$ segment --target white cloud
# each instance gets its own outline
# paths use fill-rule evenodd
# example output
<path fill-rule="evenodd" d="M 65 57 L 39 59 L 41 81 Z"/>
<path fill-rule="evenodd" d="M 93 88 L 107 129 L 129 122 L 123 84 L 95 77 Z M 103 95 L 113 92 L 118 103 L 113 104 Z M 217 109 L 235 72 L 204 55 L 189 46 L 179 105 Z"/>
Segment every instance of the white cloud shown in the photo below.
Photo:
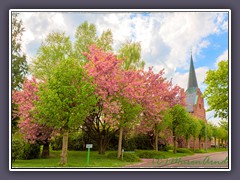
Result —
<path fill-rule="evenodd" d="M 67 35 L 73 37 L 77 26 L 86 20 L 90 23 L 94 23 L 96 26 L 99 33 L 107 29 L 111 29 L 113 33 L 115 51 L 119 46 L 119 44 L 127 40 L 132 40 L 141 42 L 142 50 L 142 58 L 146 63 L 146 67 L 154 66 L 154 71 L 157 72 L 165 67 L 166 77 L 173 77 L 177 68 L 188 70 L 190 52 L 192 48 L 193 57 L 201 55 L 202 49 L 211 45 L 209 41 L 205 38 L 210 35 L 219 33 L 222 29 L 226 29 L 225 13 L 190 12 L 154 12 L 146 14 L 126 12 L 110 12 L 112 13 L 104 12 L 93 13 L 87 12 L 72 13 L 50 12 L 23 12 L 20 13 L 26 30 L 23 35 L 23 47 L 26 53 L 33 57 L 41 42 L 51 31 L 65 31 Z"/>
<path fill-rule="evenodd" d="M 227 60 L 228 60 L 228 50 L 225 50 L 221 55 L 217 57 L 215 64 L 215 68 L 219 67 L 218 66 L 218 64 L 220 61 Z"/>

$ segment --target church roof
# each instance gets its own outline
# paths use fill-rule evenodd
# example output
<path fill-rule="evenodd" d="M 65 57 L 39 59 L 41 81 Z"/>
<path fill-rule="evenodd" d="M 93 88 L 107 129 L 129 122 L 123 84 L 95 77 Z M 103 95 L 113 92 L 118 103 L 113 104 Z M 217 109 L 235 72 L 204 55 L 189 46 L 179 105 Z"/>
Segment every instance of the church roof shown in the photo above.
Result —
<path fill-rule="evenodd" d="M 192 56 L 191 54 L 190 66 L 189 73 L 188 84 L 188 88 L 187 89 L 194 87 L 198 87 L 198 85 L 195 71 L 193 61 Z"/>
<path fill-rule="evenodd" d="M 194 106 L 197 102 L 198 97 L 197 93 L 197 89 L 198 87 L 196 75 L 193 62 L 192 55 L 191 56 L 189 72 L 188 85 L 186 92 L 186 102 L 187 106 L 186 107 L 188 112 L 193 112 L 193 108 Z"/>

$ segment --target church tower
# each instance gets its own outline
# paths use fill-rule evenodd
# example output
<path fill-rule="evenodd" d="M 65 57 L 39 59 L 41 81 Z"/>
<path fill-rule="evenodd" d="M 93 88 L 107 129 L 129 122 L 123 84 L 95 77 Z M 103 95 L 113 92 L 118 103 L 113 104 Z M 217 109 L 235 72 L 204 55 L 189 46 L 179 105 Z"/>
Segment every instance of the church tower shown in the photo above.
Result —
<path fill-rule="evenodd" d="M 205 122 L 206 120 L 206 114 L 204 106 L 204 99 L 203 99 L 201 90 L 198 87 L 198 85 L 195 71 L 193 62 L 192 53 L 191 55 L 189 72 L 188 85 L 186 92 L 186 104 L 187 111 L 193 115 L 194 116 L 204 120 Z"/>

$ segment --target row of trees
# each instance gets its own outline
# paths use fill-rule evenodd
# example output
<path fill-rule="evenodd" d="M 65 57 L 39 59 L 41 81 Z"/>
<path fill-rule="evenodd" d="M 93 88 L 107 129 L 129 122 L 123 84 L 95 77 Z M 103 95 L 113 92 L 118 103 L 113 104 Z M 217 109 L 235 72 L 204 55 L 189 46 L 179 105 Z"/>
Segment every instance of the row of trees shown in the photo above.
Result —
<path fill-rule="evenodd" d="M 184 92 L 179 86 L 175 86 L 165 78 L 163 70 L 155 74 L 151 68 L 144 72 L 144 62 L 141 58 L 141 48 L 140 43 L 132 42 L 124 42 L 116 54 L 112 54 L 112 45 L 113 41 L 111 29 L 104 31 L 98 37 L 95 25 L 85 22 L 77 28 L 75 35 L 75 41 L 72 45 L 71 38 L 64 33 L 54 32 L 49 34 L 38 50 L 37 54 L 30 66 L 30 71 L 33 76 L 32 79 L 26 79 L 21 87 L 23 75 L 18 83 L 18 88 L 13 87 L 13 103 L 15 104 L 14 119 L 21 117 L 18 125 L 19 129 L 25 140 L 35 143 L 40 143 L 44 145 L 43 150 L 42 157 L 49 157 L 49 145 L 51 138 L 58 133 L 63 133 L 62 151 L 60 164 L 64 166 L 67 162 L 68 132 L 81 129 L 86 132 L 91 138 L 97 142 L 100 154 L 104 154 L 108 143 L 115 134 L 119 132 L 118 147 L 118 158 L 121 154 L 123 134 L 125 127 L 145 133 L 153 132 L 155 141 L 154 149 L 158 150 L 158 139 L 160 131 L 170 130 L 173 134 L 175 148 L 174 152 L 176 152 L 176 139 L 181 136 L 185 136 L 188 141 L 191 135 L 195 138 L 202 138 L 201 134 L 202 128 L 196 124 L 204 122 L 190 116 L 183 107 L 185 96 Z M 19 35 L 24 30 L 20 28 Z M 24 67 L 21 72 L 26 72 Z"/>
<path fill-rule="evenodd" d="M 33 142 L 37 140 L 46 145 L 46 149 L 53 132 L 59 132 L 63 133 L 63 143 L 61 163 L 63 166 L 67 161 L 67 151 L 68 135 L 69 131 L 81 128 L 88 132 L 93 131 L 98 132 L 98 142 L 100 149 L 100 153 L 104 153 L 107 143 L 111 138 L 110 133 L 119 131 L 118 157 L 120 157 L 122 146 L 122 141 L 123 131 L 125 127 L 135 127 L 140 124 L 146 124 L 149 128 L 153 128 L 161 122 L 163 117 L 161 112 L 177 104 L 183 104 L 184 95 L 180 87 L 171 85 L 173 84 L 163 77 L 163 70 L 158 73 L 154 73 L 150 67 L 148 71 L 143 70 L 144 64 L 140 57 L 140 46 L 136 43 L 124 43 L 117 56 L 110 52 L 111 48 L 112 38 L 111 31 L 103 32 L 101 36 L 97 38 L 95 26 L 86 22 L 79 26 L 76 32 L 76 40 L 73 46 L 69 38 L 63 33 L 51 33 L 43 43 L 39 49 L 36 57 L 30 67 L 31 73 L 35 76 L 30 80 L 26 80 L 23 90 L 14 92 L 13 97 L 14 102 L 19 105 L 19 115 L 22 119 L 19 124 L 20 130 L 25 138 Z M 27 125 L 31 127 L 26 130 Z M 88 46 L 93 43 L 94 45 Z"/>

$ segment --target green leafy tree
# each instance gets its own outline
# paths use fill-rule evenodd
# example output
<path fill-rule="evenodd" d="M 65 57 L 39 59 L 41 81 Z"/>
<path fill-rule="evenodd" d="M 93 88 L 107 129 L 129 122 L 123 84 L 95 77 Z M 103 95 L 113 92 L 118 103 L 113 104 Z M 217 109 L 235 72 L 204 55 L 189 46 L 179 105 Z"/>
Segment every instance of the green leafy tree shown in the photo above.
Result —
<path fill-rule="evenodd" d="M 21 38 L 24 31 L 24 28 L 21 20 L 19 20 L 17 12 L 12 14 L 11 41 L 11 58 L 12 66 L 11 70 L 12 74 L 11 89 L 14 90 L 21 89 L 25 77 L 28 71 L 28 67 L 26 59 L 26 55 L 22 52 L 22 47 L 21 42 L 22 42 Z M 18 110 L 18 106 L 16 104 L 12 103 L 11 108 L 12 132 L 15 133 L 18 129 L 17 125 L 18 123 L 19 118 L 17 114 Z"/>
<path fill-rule="evenodd" d="M 217 146 L 217 141 L 218 133 L 218 129 L 219 127 L 215 125 L 211 124 L 210 124 L 212 131 L 212 136 L 214 139 L 214 143 L 216 149 Z"/>
<path fill-rule="evenodd" d="M 84 62 L 88 61 L 86 57 L 86 56 L 83 55 L 84 52 L 89 52 L 89 47 L 94 44 L 99 48 L 100 48 L 105 51 L 111 51 L 112 49 L 113 38 L 111 30 L 109 30 L 103 31 L 99 38 L 97 35 L 97 30 L 95 25 L 94 24 L 90 24 L 86 21 L 80 25 L 77 29 L 75 35 L 76 40 L 74 44 L 74 52 L 75 58 L 83 61 Z"/>
<path fill-rule="evenodd" d="M 221 127 L 227 131 L 228 131 L 228 120 L 226 119 L 222 119 L 222 121 L 221 119 L 219 123 L 220 127 Z"/>
<path fill-rule="evenodd" d="M 174 107 L 169 110 L 169 111 L 165 116 L 165 118 L 168 118 L 169 124 L 170 129 L 171 129 L 173 134 L 174 150 L 173 152 L 176 153 L 176 141 L 180 136 L 184 136 L 188 130 L 189 128 L 189 120 L 188 115 L 185 108 L 183 106 L 179 105 L 175 105 Z"/>
<path fill-rule="evenodd" d="M 65 60 L 71 57 L 73 52 L 72 51 L 72 45 L 70 39 L 70 37 L 65 35 L 65 33 L 53 32 L 51 32 L 42 43 L 37 52 L 36 56 L 33 60 L 30 67 L 31 72 L 35 77 L 39 79 L 46 80 L 52 75 L 53 70 L 56 65 L 60 64 L 60 62 Z"/>
<path fill-rule="evenodd" d="M 206 99 L 210 108 L 209 107 L 208 111 L 214 110 L 215 112 L 215 117 L 226 118 L 227 120 L 228 116 L 228 60 L 224 61 L 222 61 L 218 63 L 218 69 L 216 70 L 208 70 L 206 78 L 204 82 L 207 84 L 207 88 L 204 92 L 204 97 L 206 97 Z"/>
<path fill-rule="evenodd" d="M 196 140 L 198 137 L 200 133 L 201 128 L 201 124 L 200 121 L 203 121 L 197 118 L 192 116 L 191 119 L 192 117 L 191 123 L 189 129 L 189 131 L 193 138 L 193 148 L 195 152 L 196 146 Z"/>
<path fill-rule="evenodd" d="M 46 83 L 41 86 L 39 93 L 40 102 L 36 102 L 36 114 L 40 122 L 44 123 L 48 126 L 53 127 L 60 130 L 63 134 L 63 141 L 61 158 L 60 165 L 66 165 L 67 161 L 68 134 L 71 129 L 75 129 L 79 127 L 94 108 L 97 102 L 97 98 L 94 94 L 94 88 L 91 83 L 91 81 L 88 77 L 84 70 L 79 63 L 79 62 L 72 59 L 68 59 L 62 61 L 59 65 L 54 68 L 52 74 Z"/>
<path fill-rule="evenodd" d="M 11 44 L 12 72 L 12 89 L 17 89 L 21 88 L 22 84 L 24 81 L 24 79 L 28 71 L 27 61 L 26 60 L 26 56 L 22 51 L 22 47 L 21 42 L 22 42 L 21 38 L 24 31 L 24 28 L 21 20 L 18 19 L 18 15 L 17 13 L 13 13 L 12 16 L 12 29 Z"/>
<path fill-rule="evenodd" d="M 140 42 L 132 42 L 126 41 L 128 42 L 123 43 L 120 48 L 118 52 L 118 58 L 124 60 L 122 66 L 125 70 L 134 69 L 143 69 L 145 65 L 145 63 L 141 58 L 141 46 Z"/>
<path fill-rule="evenodd" d="M 185 137 L 187 146 L 189 149 L 189 140 L 191 136 L 193 137 L 194 151 L 195 149 L 195 145 L 196 139 L 198 136 L 200 132 L 200 125 L 198 121 L 200 121 L 197 118 L 189 114 L 187 114 L 188 121 L 189 127 L 188 125 L 188 129 L 189 130 L 185 131 Z"/>
<path fill-rule="evenodd" d="M 205 139 L 206 132 L 206 128 L 205 130 L 206 123 L 203 121 L 205 120 L 199 119 L 200 124 L 201 126 L 200 125 L 201 129 L 200 127 L 200 132 L 198 136 L 199 142 L 199 149 L 201 149 L 201 141 L 204 137 Z"/>

